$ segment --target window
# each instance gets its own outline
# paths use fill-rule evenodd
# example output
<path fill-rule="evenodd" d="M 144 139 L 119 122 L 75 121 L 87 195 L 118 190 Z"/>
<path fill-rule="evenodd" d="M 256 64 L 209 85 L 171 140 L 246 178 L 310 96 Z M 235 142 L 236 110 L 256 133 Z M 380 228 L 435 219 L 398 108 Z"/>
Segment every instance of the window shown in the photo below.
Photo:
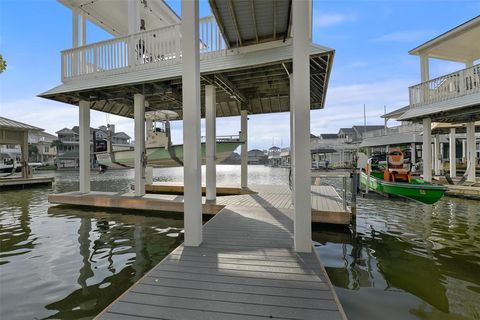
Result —
<path fill-rule="evenodd" d="M 49 146 L 44 146 L 44 153 L 49 153 Z"/>

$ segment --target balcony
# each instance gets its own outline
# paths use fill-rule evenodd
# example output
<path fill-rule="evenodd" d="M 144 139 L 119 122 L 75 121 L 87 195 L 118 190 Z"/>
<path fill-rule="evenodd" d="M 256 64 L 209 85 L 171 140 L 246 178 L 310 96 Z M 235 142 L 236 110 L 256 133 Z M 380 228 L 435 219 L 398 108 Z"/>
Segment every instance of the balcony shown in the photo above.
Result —
<path fill-rule="evenodd" d="M 157 68 L 163 66 L 181 63 L 181 23 L 169 26 L 141 32 L 63 51 L 61 55 L 61 68 L 62 82 L 65 83 L 72 80 L 87 79 L 103 76 L 129 72 L 139 70 Z M 199 27 L 200 41 L 200 60 L 209 59 L 226 54 L 226 47 L 214 17 L 201 18 Z"/>
<path fill-rule="evenodd" d="M 411 109 L 456 98 L 476 94 L 480 94 L 480 63 L 471 67 L 436 78 L 429 81 L 418 84 L 409 88 L 410 104 Z"/>

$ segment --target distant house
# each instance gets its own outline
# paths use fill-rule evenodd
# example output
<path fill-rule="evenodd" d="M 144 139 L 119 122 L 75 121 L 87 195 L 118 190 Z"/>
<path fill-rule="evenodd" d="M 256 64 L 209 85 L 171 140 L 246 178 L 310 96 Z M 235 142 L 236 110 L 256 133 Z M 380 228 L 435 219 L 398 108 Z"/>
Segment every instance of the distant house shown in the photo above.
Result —
<path fill-rule="evenodd" d="M 257 149 L 253 149 L 248 151 L 248 164 L 265 164 L 267 159 L 267 155 L 266 155 L 265 151 L 264 151 Z"/>
<path fill-rule="evenodd" d="M 43 131 L 39 131 L 35 132 L 29 132 L 28 141 L 29 145 L 35 145 L 37 150 L 35 154 L 29 156 L 29 161 L 34 162 L 40 162 L 43 164 L 53 165 L 55 163 L 55 159 L 57 155 L 56 147 L 51 146 L 52 142 L 58 138 L 56 136 Z"/>
<path fill-rule="evenodd" d="M 62 143 L 62 145 L 58 151 L 58 165 L 60 169 L 73 168 L 78 168 L 79 162 L 79 127 L 75 125 L 72 129 L 66 128 L 57 131 L 58 138 Z M 90 158 L 91 167 L 94 168 L 97 166 L 94 153 L 93 152 L 93 137 L 95 136 L 96 141 L 108 139 L 108 128 L 105 126 L 100 126 L 98 129 L 90 128 Z M 112 132 L 112 143 L 113 147 L 118 146 L 125 146 L 130 145 L 130 137 L 124 132 L 115 132 L 115 125 L 110 125 L 109 127 Z"/>
<path fill-rule="evenodd" d="M 290 167 L 291 165 L 290 148 L 282 148 L 281 151 L 280 155 L 281 161 L 280 166 L 283 167 Z"/>
<path fill-rule="evenodd" d="M 281 148 L 280 148 L 276 146 L 273 146 L 268 149 L 268 165 L 272 167 L 277 167 L 281 165 L 281 158 L 280 156 L 281 152 Z"/>

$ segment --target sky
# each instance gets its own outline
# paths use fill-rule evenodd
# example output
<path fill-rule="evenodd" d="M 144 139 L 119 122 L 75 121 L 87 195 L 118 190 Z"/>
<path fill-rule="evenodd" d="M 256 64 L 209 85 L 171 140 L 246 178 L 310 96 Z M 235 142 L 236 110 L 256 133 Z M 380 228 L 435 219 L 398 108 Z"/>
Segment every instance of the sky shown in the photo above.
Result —
<path fill-rule="evenodd" d="M 317 135 L 321 133 L 337 133 L 339 128 L 364 124 L 363 106 L 366 106 L 367 124 L 383 124 L 382 115 L 386 106 L 387 112 L 408 105 L 408 87 L 420 82 L 419 58 L 408 54 L 409 50 L 480 14 L 480 0 L 400 0 L 313 0 L 313 42 L 336 50 L 324 109 L 311 111 L 311 132 Z M 7 63 L 7 70 L 0 75 L 0 116 L 27 123 L 42 128 L 51 133 L 78 125 L 78 107 L 43 99 L 35 96 L 60 84 L 60 51 L 71 48 L 71 11 L 55 0 L 0 0 L 0 51 Z M 273 144 L 284 147 L 289 145 L 289 113 L 249 116 L 249 148 L 268 148 Z M 133 120 L 96 111 L 91 112 L 91 127 L 97 127 L 108 123 L 116 124 L 116 131 L 124 131 L 133 137 Z M 239 134 L 240 117 L 217 118 L 217 135 L 228 135 Z M 465 67 L 455 63 L 433 60 L 430 65 L 431 79 Z M 87 27 L 87 44 L 111 38 L 106 32 L 89 23 Z M 172 125 L 173 143 L 182 143 L 182 123 L 178 121 Z M 200 0 L 200 17 L 211 15 L 207 0 Z M 180 15 L 180 0 L 166 0 L 168 4 Z M 204 134 L 204 125 L 202 119 L 202 134 Z"/>

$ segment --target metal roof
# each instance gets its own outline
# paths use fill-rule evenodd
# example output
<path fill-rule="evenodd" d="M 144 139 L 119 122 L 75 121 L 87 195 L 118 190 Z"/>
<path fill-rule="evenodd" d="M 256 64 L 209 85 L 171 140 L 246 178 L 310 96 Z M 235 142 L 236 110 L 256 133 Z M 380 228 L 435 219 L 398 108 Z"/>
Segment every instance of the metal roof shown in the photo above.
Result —
<path fill-rule="evenodd" d="M 399 133 L 391 135 L 386 135 L 377 137 L 367 138 L 362 141 L 359 147 L 371 147 L 391 145 L 408 144 L 413 142 L 418 143 L 422 142 L 422 138 L 419 132 L 408 132 L 404 133 Z"/>
<path fill-rule="evenodd" d="M 480 93 L 472 94 L 458 97 L 423 106 L 411 107 L 397 119 L 400 121 L 406 121 L 404 120 L 419 122 L 424 118 L 429 117 L 434 122 L 440 122 L 461 123 L 480 120 Z"/>
<path fill-rule="evenodd" d="M 288 112 L 290 104 L 289 74 L 292 69 L 292 43 L 288 39 L 285 43 L 277 41 L 274 46 L 267 44 L 265 49 L 256 51 L 248 50 L 228 50 L 224 55 L 208 60 L 202 60 L 200 65 L 202 88 L 201 94 L 202 110 L 202 117 L 204 117 L 204 84 L 214 84 L 217 88 L 217 117 L 238 116 L 241 109 L 246 109 L 251 114 L 259 114 L 281 112 Z M 45 98 L 76 105 L 81 100 L 92 101 L 91 109 L 133 118 L 133 93 L 143 93 L 149 104 L 148 110 L 171 110 L 177 112 L 182 119 L 182 78 L 181 63 L 153 68 L 82 80 L 70 81 L 39 95 Z M 320 109 L 324 107 L 327 87 L 334 55 L 334 50 L 311 43 L 310 56 L 311 109 Z"/>
<path fill-rule="evenodd" d="M 2 117 L 0 117 L 0 129 L 10 129 L 24 131 L 42 131 L 45 130 L 34 126 L 33 126 L 20 122 Z"/>
<path fill-rule="evenodd" d="M 396 120 L 407 111 L 408 111 L 410 107 L 409 105 L 404 107 L 403 107 L 390 112 L 385 114 L 380 117 L 382 118 L 388 119 L 392 119 Z"/>
<path fill-rule="evenodd" d="M 209 3 L 226 43 L 229 48 L 237 47 L 269 41 L 281 39 L 285 40 L 289 35 L 290 31 L 291 11 L 291 0 L 238 0 L 234 1 L 230 0 L 209 0 Z"/>
<path fill-rule="evenodd" d="M 462 62 L 467 62 L 474 61 L 480 58 L 480 15 L 440 35 L 409 51 L 409 54 L 416 55 L 426 54 L 431 57 L 441 59 Z"/>
<path fill-rule="evenodd" d="M 83 14 L 92 22 L 109 33 L 116 36 L 123 36 L 128 34 L 128 0 L 56 0 L 69 8 Z M 146 30 L 150 30 L 175 24 L 180 22 L 180 18 L 176 14 L 163 0 L 156 0 L 154 1 L 145 1 L 139 5 L 140 13 L 140 18 L 145 21 Z"/>

